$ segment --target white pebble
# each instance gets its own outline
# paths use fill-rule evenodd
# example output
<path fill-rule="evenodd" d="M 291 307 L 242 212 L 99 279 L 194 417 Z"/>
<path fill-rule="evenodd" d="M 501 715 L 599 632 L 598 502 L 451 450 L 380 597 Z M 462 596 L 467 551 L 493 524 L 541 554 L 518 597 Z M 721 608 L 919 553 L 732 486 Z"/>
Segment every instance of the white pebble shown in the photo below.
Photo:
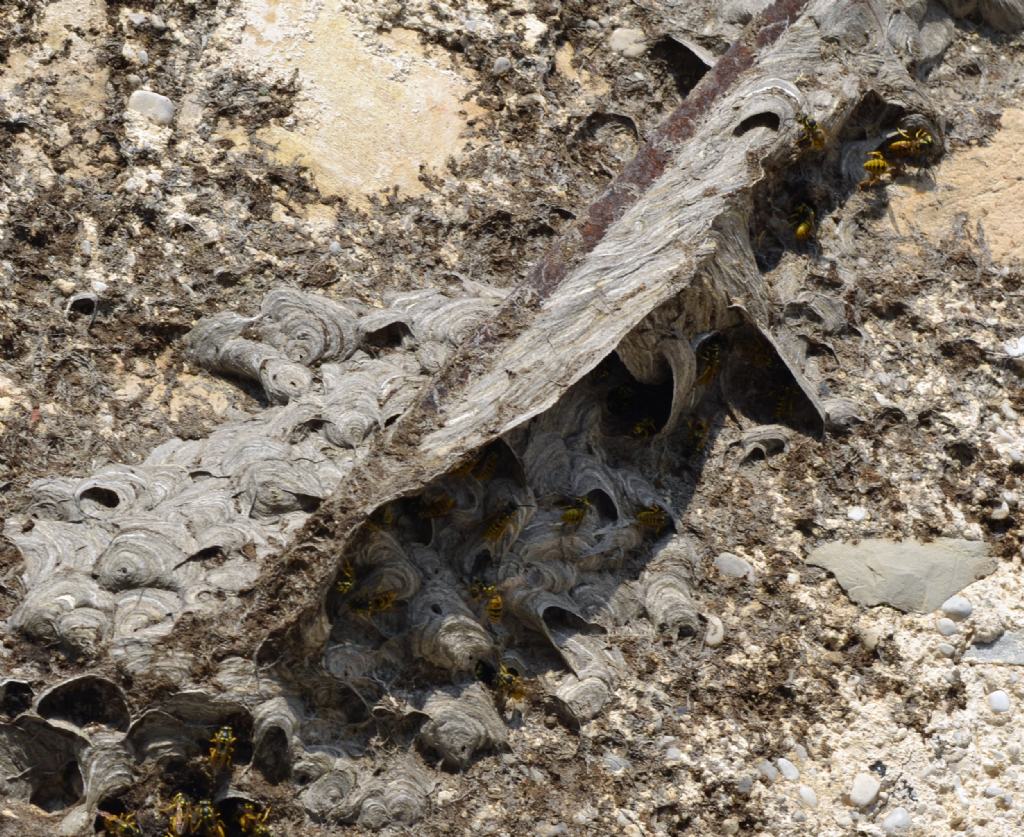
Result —
<path fill-rule="evenodd" d="M 767 761 L 761 761 L 758 765 L 758 769 L 759 771 L 769 783 L 773 783 L 779 778 L 779 772 L 774 765 Z"/>
<path fill-rule="evenodd" d="M 858 522 L 865 520 L 868 516 L 867 510 L 862 506 L 853 506 L 848 509 L 847 516 L 851 521 Z"/>
<path fill-rule="evenodd" d="M 944 614 L 952 619 L 960 621 L 969 617 L 973 611 L 973 607 L 968 599 L 960 595 L 954 595 L 948 599 L 941 605 L 941 609 Z"/>
<path fill-rule="evenodd" d="M 869 773 L 859 773 L 854 779 L 850 793 L 850 801 L 855 807 L 862 808 L 866 807 L 872 804 L 877 798 L 880 787 L 880 781 L 873 775 Z"/>
<path fill-rule="evenodd" d="M 882 820 L 882 830 L 887 834 L 898 834 L 907 830 L 911 824 L 911 819 L 909 814 L 906 809 L 902 807 L 897 807 Z"/>
<path fill-rule="evenodd" d="M 983 792 L 985 796 L 991 798 L 1003 795 L 1003 789 L 997 786 L 991 785 L 987 787 Z"/>
<path fill-rule="evenodd" d="M 721 619 L 716 616 L 708 616 L 705 638 L 705 644 L 709 647 L 716 647 L 724 641 L 724 625 Z"/>
<path fill-rule="evenodd" d="M 646 51 L 646 39 L 643 30 L 627 28 L 617 28 L 611 34 L 608 42 L 611 49 L 627 57 L 638 57 Z"/>
<path fill-rule="evenodd" d="M 948 643 L 941 643 L 936 646 L 936 651 L 943 656 L 949 658 L 953 656 L 955 652 L 955 647 Z"/>
<path fill-rule="evenodd" d="M 950 619 L 945 617 L 937 619 L 935 625 L 938 632 L 944 636 L 950 636 L 957 633 L 958 629 L 956 623 Z"/>
<path fill-rule="evenodd" d="M 1002 690 L 996 690 L 988 695 L 988 703 L 993 712 L 1000 713 L 1008 712 L 1010 708 L 1010 700 L 1008 694 Z"/>
<path fill-rule="evenodd" d="M 1003 343 L 1003 348 L 1007 355 L 1014 358 L 1024 356 L 1024 335 L 1018 338 L 1008 340 Z"/>
<path fill-rule="evenodd" d="M 173 121 L 175 108 L 173 103 L 169 98 L 145 89 L 134 90 L 129 98 L 128 108 L 145 116 L 157 125 L 169 125 Z"/>
<path fill-rule="evenodd" d="M 507 56 L 499 56 L 494 61 L 492 65 L 492 74 L 498 76 L 505 74 L 512 68 L 512 62 Z"/>
<path fill-rule="evenodd" d="M 677 747 L 669 747 L 665 753 L 665 761 L 669 763 L 677 763 L 683 760 L 683 754 Z"/>
<path fill-rule="evenodd" d="M 780 772 L 787 780 L 794 781 L 798 780 L 800 776 L 800 773 L 798 769 L 792 762 L 785 758 L 777 758 L 776 764 Z"/>
<path fill-rule="evenodd" d="M 735 578 L 745 577 L 749 581 L 753 581 L 755 576 L 754 569 L 748 561 L 738 556 L 728 552 L 723 552 L 716 556 L 714 560 L 714 565 L 718 572 L 725 576 Z"/>
<path fill-rule="evenodd" d="M 798 793 L 801 803 L 808 808 L 817 808 L 818 802 L 816 792 L 808 786 L 803 785 L 799 788 Z"/>
<path fill-rule="evenodd" d="M 989 516 L 991 520 L 999 521 L 1007 519 L 1010 512 L 1008 504 L 1005 500 L 1001 500 L 999 504 L 989 512 Z"/>

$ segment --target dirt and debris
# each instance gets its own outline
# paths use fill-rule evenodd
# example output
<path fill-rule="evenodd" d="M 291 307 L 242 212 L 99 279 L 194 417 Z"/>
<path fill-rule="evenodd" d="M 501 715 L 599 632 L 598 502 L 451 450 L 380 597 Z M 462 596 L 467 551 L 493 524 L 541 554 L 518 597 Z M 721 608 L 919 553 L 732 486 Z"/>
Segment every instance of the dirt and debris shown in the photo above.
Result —
<path fill-rule="evenodd" d="M 882 820 L 899 805 L 911 812 L 910 834 L 1014 834 L 1024 796 L 1020 728 L 1024 686 L 1012 666 L 961 660 L 976 636 L 1024 629 L 1020 533 L 1024 436 L 1021 359 L 1004 348 L 1022 336 L 1022 201 L 1017 160 L 1024 132 L 1019 106 L 1024 40 L 958 19 L 948 49 L 919 75 L 944 119 L 945 155 L 880 190 L 818 199 L 813 243 L 782 242 L 759 260 L 767 283 L 785 289 L 795 274 L 843 303 L 840 322 L 804 321 L 824 393 L 856 403 L 857 419 L 822 440 L 796 435 L 781 453 L 744 462 L 723 434 L 707 449 L 680 526 L 703 547 L 694 589 L 707 626 L 717 619 L 725 638 L 659 636 L 643 619 L 610 637 L 629 665 L 611 706 L 577 731 L 563 726 L 542 702 L 530 703 L 509 732 L 509 752 L 480 759 L 462 773 L 441 773 L 421 834 L 882 834 Z M 281 284 L 377 304 L 389 289 L 457 288 L 461 276 L 500 287 L 515 286 L 621 168 L 741 30 L 743 7 L 721 21 L 656 0 L 636 4 L 564 2 L 420 3 L 147 0 L 136 4 L 19 0 L 0 9 L 0 450 L 0 518 L 23 511 L 33 479 L 82 474 L 108 462 L 137 462 L 168 437 L 201 438 L 217 424 L 262 408 L 261 393 L 203 373 L 185 361 L 182 338 L 201 316 L 223 310 L 252 311 L 267 290 Z M 948 637 L 936 631 L 935 618 L 854 606 L 826 573 L 803 562 L 810 547 L 828 540 L 959 537 L 986 541 L 1001 563 L 992 575 L 965 590 L 975 612 Z M 438 104 L 430 115 L 443 155 L 416 141 L 417 108 L 353 124 L 339 108 L 351 106 L 351 67 L 379 74 L 378 102 L 406 86 Z M 163 128 L 125 110 L 131 91 L 154 89 L 175 102 L 178 124 Z M 20 597 L 17 551 L 0 539 L 0 616 L 8 616 Z M 281 789 L 253 784 L 276 811 L 280 833 L 315 833 Z M 74 667 L 33 648 L 5 646 L 0 657 L 48 674 Z M 850 806 L 854 775 L 871 769 L 882 780 L 879 801 L 862 811 Z M 0 828 L 50 828 L 31 806 L 18 803 L 0 811 Z M 716 573 L 712 559 L 727 550 L 753 565 L 752 579 Z M 1010 724 L 993 713 L 985 697 L 997 689 L 1011 695 Z M 325 68 L 323 43 L 343 43 L 347 61 Z M 778 776 L 779 757 L 798 767 L 798 781 Z M 770 419 L 795 424 L 785 400 Z M 786 238 L 785 216 L 765 222 Z M 325 9 L 339 18 L 318 31 Z"/>

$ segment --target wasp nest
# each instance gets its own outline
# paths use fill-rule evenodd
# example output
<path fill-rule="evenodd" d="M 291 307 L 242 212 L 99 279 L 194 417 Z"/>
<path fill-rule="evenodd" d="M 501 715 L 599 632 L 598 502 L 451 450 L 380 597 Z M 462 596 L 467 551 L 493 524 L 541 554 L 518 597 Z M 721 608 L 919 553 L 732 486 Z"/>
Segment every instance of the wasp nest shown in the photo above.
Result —
<path fill-rule="evenodd" d="M 654 140 L 658 146 L 603 198 L 580 239 L 589 249 L 561 262 L 557 253 L 503 306 L 504 294 L 468 281 L 458 297 L 427 289 L 388 297 L 380 309 L 285 289 L 268 294 L 255 316 L 227 313 L 201 320 L 187 339 L 190 356 L 206 370 L 237 379 L 269 404 L 250 418 L 220 426 L 205 439 L 168 441 L 137 466 L 109 466 L 86 478 L 39 481 L 31 507 L 4 527 L 23 556 L 22 597 L 6 627 L 63 651 L 96 672 L 38 689 L 27 675 L 0 681 L 0 793 L 63 814 L 56 832 L 74 835 L 153 767 L 182 776 L 199 760 L 223 769 L 235 758 L 271 782 L 300 784 L 291 816 L 376 828 L 413 822 L 425 812 L 435 782 L 431 765 L 457 769 L 508 746 L 507 720 L 528 707 L 553 711 L 574 727 L 596 716 L 613 696 L 624 664 L 615 639 L 645 615 L 649 628 L 694 637 L 703 624 L 688 581 L 700 549 L 681 530 L 681 515 L 710 450 L 722 432 L 726 405 L 734 418 L 732 466 L 784 447 L 795 433 L 854 421 L 855 405 L 817 402 L 817 391 L 804 380 L 800 317 L 827 324 L 831 301 L 794 292 L 791 315 L 773 335 L 759 327 L 782 309 L 759 275 L 749 236 L 754 187 L 794 155 L 802 93 L 787 79 L 827 59 L 832 122 L 852 112 L 856 96 L 878 98 L 892 85 L 904 110 L 919 102 L 904 71 L 880 73 L 871 49 L 870 74 L 850 55 L 883 37 L 851 3 L 814 3 L 819 14 L 763 28 L 764 58 L 746 74 L 730 59 L 706 114 L 684 108 Z M 228 810 L 261 823 L 226 771 L 197 809 L 209 834 Z M 234 613 L 259 637 L 238 639 L 235 657 L 212 651 L 239 638 L 186 634 L 182 622 L 239 634 Z M 123 690 L 128 681 L 147 684 L 138 706 Z M 721 642 L 721 625 L 707 619 L 707 642 Z M 832 39 L 851 47 L 830 59 Z M 379 748 L 380 731 L 402 747 Z"/>

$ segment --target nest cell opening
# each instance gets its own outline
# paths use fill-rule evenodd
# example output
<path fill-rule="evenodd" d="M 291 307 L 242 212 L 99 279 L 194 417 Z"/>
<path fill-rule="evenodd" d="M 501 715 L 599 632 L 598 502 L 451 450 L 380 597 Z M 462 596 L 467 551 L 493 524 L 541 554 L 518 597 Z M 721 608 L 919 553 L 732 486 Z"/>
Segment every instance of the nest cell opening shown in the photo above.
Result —
<path fill-rule="evenodd" d="M 125 700 L 115 685 L 99 677 L 83 676 L 56 687 L 40 699 L 37 710 L 43 718 L 67 721 L 81 728 L 91 724 L 101 724 L 117 730 L 127 731 L 130 723 L 130 712 Z"/>

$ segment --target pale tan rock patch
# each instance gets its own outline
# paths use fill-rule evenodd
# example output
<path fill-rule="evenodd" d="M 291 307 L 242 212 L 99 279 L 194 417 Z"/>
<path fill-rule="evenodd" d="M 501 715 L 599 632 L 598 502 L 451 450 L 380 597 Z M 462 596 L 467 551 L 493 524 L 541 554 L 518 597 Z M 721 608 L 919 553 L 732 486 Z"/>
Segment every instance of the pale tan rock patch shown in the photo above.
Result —
<path fill-rule="evenodd" d="M 897 225 L 905 229 L 916 228 L 936 242 L 948 235 L 957 213 L 967 213 L 971 223 L 980 222 L 993 258 L 1000 261 L 1024 257 L 1024 118 L 1024 110 L 1008 110 L 1003 114 L 1001 130 L 995 134 L 990 144 L 953 153 L 935 171 L 935 187 L 929 190 L 892 189 L 891 205 Z"/>
<path fill-rule="evenodd" d="M 286 125 L 275 124 L 261 130 L 257 138 L 273 147 L 272 153 L 280 162 L 308 165 L 322 193 L 345 196 L 364 204 L 368 195 L 395 186 L 406 196 L 424 192 L 419 176 L 421 166 L 436 170 L 462 149 L 468 121 L 481 110 L 465 98 L 471 90 L 471 78 L 454 70 L 445 52 L 423 48 L 416 33 L 398 29 L 369 38 L 360 36 L 344 13 L 340 0 L 251 0 L 244 6 L 246 25 L 240 36 L 241 47 L 230 59 L 242 63 L 260 62 L 278 74 L 296 71 L 304 94 L 296 110 L 297 117 Z"/>

